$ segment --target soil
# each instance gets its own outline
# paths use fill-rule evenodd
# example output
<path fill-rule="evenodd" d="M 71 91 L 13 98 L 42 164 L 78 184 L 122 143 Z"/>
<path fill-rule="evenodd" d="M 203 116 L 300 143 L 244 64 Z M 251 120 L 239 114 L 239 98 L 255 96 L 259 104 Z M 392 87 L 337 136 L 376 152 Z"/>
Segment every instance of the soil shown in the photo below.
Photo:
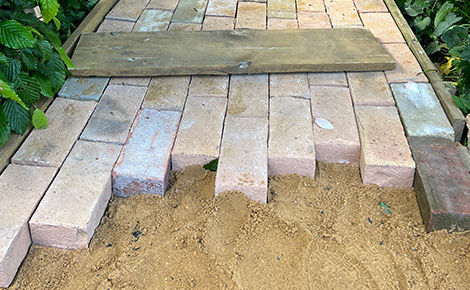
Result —
<path fill-rule="evenodd" d="M 293 175 L 270 177 L 269 204 L 262 204 L 250 201 L 242 193 L 232 192 L 214 198 L 215 173 L 196 167 L 190 167 L 181 172 L 172 172 L 171 181 L 165 199 L 158 196 L 137 196 L 125 199 L 113 198 L 88 249 L 70 251 L 32 246 L 10 289 L 283 289 L 467 289 L 470 284 L 470 233 L 425 232 L 413 190 L 390 189 L 361 185 L 358 168 L 350 165 L 333 165 L 319 164 L 316 179 Z"/>

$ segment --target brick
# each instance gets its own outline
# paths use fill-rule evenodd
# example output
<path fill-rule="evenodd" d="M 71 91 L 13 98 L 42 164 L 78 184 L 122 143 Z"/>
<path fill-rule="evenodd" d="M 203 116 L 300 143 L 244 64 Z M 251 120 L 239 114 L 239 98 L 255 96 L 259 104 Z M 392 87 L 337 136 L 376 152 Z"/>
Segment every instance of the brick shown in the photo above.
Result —
<path fill-rule="evenodd" d="M 271 30 L 277 30 L 294 29 L 298 29 L 298 24 L 297 19 L 284 19 L 268 18 L 268 29 Z"/>
<path fill-rule="evenodd" d="M 314 118 L 322 118 L 328 120 L 335 127 L 330 130 L 321 128 L 317 125 L 314 125 L 316 160 L 328 163 L 358 163 L 360 155 L 360 143 L 350 94 L 348 88 L 338 87 L 314 87 L 311 91 L 311 98 L 312 114 Z"/>
<path fill-rule="evenodd" d="M 226 98 L 228 93 L 228 88 L 229 76 L 193 76 L 189 88 L 189 96 L 197 97 L 201 96 L 206 97 L 221 97 Z"/>
<path fill-rule="evenodd" d="M 206 17 L 207 15 L 218 16 L 222 16 L 235 17 L 236 13 L 237 5 L 237 1 L 235 0 L 209 0 L 208 7 L 207 6 Z"/>
<path fill-rule="evenodd" d="M 395 102 L 392 95 L 390 88 L 385 76 L 384 72 L 348 72 L 347 75 L 353 101 L 355 105 L 389 106 L 395 106 Z"/>
<path fill-rule="evenodd" d="M 310 86 L 331 86 L 348 87 L 348 82 L 346 78 L 346 74 L 344 72 L 341 72 L 337 73 L 308 73 L 308 78 Z"/>
<path fill-rule="evenodd" d="M 262 3 L 248 2 L 238 2 L 238 9 L 235 28 L 240 29 L 266 29 L 266 4 Z"/>
<path fill-rule="evenodd" d="M 31 244 L 31 239 L 28 224 L 30 218 L 54 177 L 57 170 L 56 168 L 25 166 L 11 164 L 7 167 L 0 177 L 0 198 L 2 202 L 0 204 L 0 287 L 8 287 L 14 278 L 18 268 L 26 255 Z"/>
<path fill-rule="evenodd" d="M 359 12 L 388 12 L 388 10 L 383 0 L 354 0 L 354 3 L 356 7 Z"/>
<path fill-rule="evenodd" d="M 427 231 L 446 229 L 450 231 L 470 230 L 470 195 L 467 194 L 470 187 L 470 177 L 460 156 L 457 147 L 453 141 L 442 138 L 417 137 L 410 139 L 410 144 L 417 166 L 415 183 L 414 187 L 423 220 Z"/>
<path fill-rule="evenodd" d="M 235 19 L 231 17 L 224 17 L 206 16 L 204 20 L 203 26 L 203 30 L 209 31 L 212 30 L 233 30 L 234 28 Z"/>
<path fill-rule="evenodd" d="M 101 100 L 95 110 L 80 138 L 86 140 L 123 144 L 127 137 L 130 127 L 146 93 L 147 89 L 146 87 L 115 85 L 109 85 L 103 95 Z"/>
<path fill-rule="evenodd" d="M 214 159 L 219 157 L 219 152 L 223 125 L 227 103 L 227 99 L 221 98 L 202 97 L 198 98 L 189 97 L 185 107 L 172 154 L 172 170 L 181 170 L 190 165 L 203 165 Z"/>
<path fill-rule="evenodd" d="M 87 247 L 104 213 L 111 195 L 111 171 L 121 149 L 121 145 L 78 141 L 70 153 L 56 177 L 44 196 L 29 223 L 33 243 L 43 246 L 70 249 L 83 248 Z"/>
<path fill-rule="evenodd" d="M 310 101 L 308 100 L 290 97 L 274 98 L 270 98 L 269 132 L 268 155 L 268 171 L 269 175 L 285 174 L 296 174 L 314 177 L 315 173 L 315 148 L 312 124 L 312 115 L 310 109 Z"/>
<path fill-rule="evenodd" d="M 360 16 L 363 23 L 365 27 L 369 29 L 372 33 L 378 40 L 381 43 L 406 43 L 392 16 L 388 13 L 362 13 Z"/>
<path fill-rule="evenodd" d="M 331 24 L 330 19 L 327 13 L 323 12 L 299 12 L 298 15 L 299 28 L 302 29 L 309 29 L 328 28 L 332 28 Z"/>
<path fill-rule="evenodd" d="M 112 77 L 109 83 L 115 85 L 124 85 L 137 86 L 141 86 L 148 87 L 150 82 L 150 77 Z"/>
<path fill-rule="evenodd" d="M 244 118 L 228 116 L 226 118 L 215 184 L 215 196 L 227 191 L 235 190 L 243 192 L 249 198 L 253 200 L 266 203 L 267 201 L 267 185 L 268 181 L 267 150 L 268 120 L 264 118 Z"/>
<path fill-rule="evenodd" d="M 121 20 L 132 21 L 136 22 L 140 15 L 145 8 L 149 1 L 150 0 L 120 0 L 107 15 L 105 19 Z"/>
<path fill-rule="evenodd" d="M 190 23 L 171 23 L 168 29 L 170 31 L 200 31 L 202 27 L 202 24 Z"/>
<path fill-rule="evenodd" d="M 155 109 L 160 110 L 183 111 L 183 110 L 187 95 L 190 78 L 191 77 L 182 76 L 178 77 L 153 77 L 143 103 L 142 108 Z"/>
<path fill-rule="evenodd" d="M 152 31 L 166 31 L 169 25 L 173 15 L 172 11 L 162 10 L 144 10 L 141 15 L 139 19 L 136 23 L 133 31 L 147 32 Z"/>
<path fill-rule="evenodd" d="M 98 32 L 131 32 L 134 27 L 135 23 L 134 21 L 115 20 L 109 19 L 104 19 L 97 31 Z"/>
<path fill-rule="evenodd" d="M 407 84 L 392 84 L 391 87 L 408 137 L 423 136 L 428 136 L 443 137 L 454 141 L 454 132 L 452 127 L 447 118 L 445 113 L 438 100 L 431 85 L 427 83 L 414 83 L 407 86 Z"/>
<path fill-rule="evenodd" d="M 362 26 L 362 23 L 360 19 L 357 11 L 352 1 L 336 0 L 325 0 L 325 5 L 332 24 L 333 28 L 341 27 L 356 26 Z"/>
<path fill-rule="evenodd" d="M 179 0 L 150 0 L 146 8 L 148 9 L 152 9 L 169 10 L 174 11 L 176 8 L 178 4 Z"/>
<path fill-rule="evenodd" d="M 268 116 L 268 74 L 260 74 L 258 75 L 232 75 L 230 82 L 229 100 L 228 105 L 227 115 L 232 116 L 248 117 L 267 118 Z"/>
<path fill-rule="evenodd" d="M 307 73 L 293 73 L 291 74 L 270 74 L 270 97 L 297 97 L 301 98 L 310 99 L 309 85 L 307 75 Z"/>
<path fill-rule="evenodd" d="M 415 165 L 400 121 L 397 109 L 393 107 L 363 106 L 356 106 L 355 109 L 362 147 L 361 152 L 360 168 L 363 184 L 375 184 L 382 187 L 410 188 L 413 184 L 413 177 L 415 169 Z"/>
<path fill-rule="evenodd" d="M 143 194 L 158 194 L 164 196 L 168 181 L 170 170 L 170 158 L 180 119 L 181 112 L 167 111 L 160 111 L 149 109 L 144 109 L 139 111 L 132 127 L 127 141 L 113 170 L 113 194 L 120 197 L 126 197 Z"/>
<path fill-rule="evenodd" d="M 64 98 L 80 100 L 90 100 L 97 101 L 99 100 L 109 81 L 109 78 L 79 78 L 74 77 L 67 79 L 58 94 L 59 97 Z"/>
<path fill-rule="evenodd" d="M 202 24 L 208 0 L 180 0 L 172 18 L 172 22 L 187 23 L 195 23 Z"/>
<path fill-rule="evenodd" d="M 296 0 L 269 0 L 271 1 L 267 1 L 267 14 L 268 18 L 275 18 L 292 19 L 296 19 L 297 14 L 296 11 Z"/>
<path fill-rule="evenodd" d="M 60 167 L 85 126 L 97 103 L 93 101 L 80 101 L 57 98 L 47 110 L 46 115 L 49 121 L 48 129 L 33 130 L 17 152 L 12 158 L 11 163 L 40 166 L 45 166 Z"/>
<path fill-rule="evenodd" d="M 326 12 L 326 8 L 325 8 L 323 0 L 297 0 L 297 8 L 298 12 Z"/>
<path fill-rule="evenodd" d="M 410 81 L 419 82 L 426 82 L 428 81 L 419 64 L 410 50 L 407 44 L 397 43 L 395 44 L 383 44 L 383 46 L 390 55 L 392 56 L 396 63 L 396 68 L 393 70 L 387 71 L 385 72 L 389 83 L 406 82 Z"/>

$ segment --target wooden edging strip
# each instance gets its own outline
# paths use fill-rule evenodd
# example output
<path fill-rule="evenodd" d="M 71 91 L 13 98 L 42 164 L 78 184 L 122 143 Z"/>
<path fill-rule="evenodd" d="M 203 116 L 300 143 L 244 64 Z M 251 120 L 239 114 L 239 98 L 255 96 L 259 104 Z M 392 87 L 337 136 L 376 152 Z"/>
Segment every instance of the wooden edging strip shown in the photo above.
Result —
<path fill-rule="evenodd" d="M 454 141 L 458 142 L 461 140 L 465 125 L 465 118 L 462 112 L 456 105 L 452 98 L 451 94 L 445 86 L 436 68 L 429 58 L 408 24 L 395 2 L 395 0 L 384 0 L 391 14 L 403 35 L 408 45 L 420 64 L 422 68 L 440 101 L 443 108 L 448 118 L 452 125 L 455 132 L 455 137 Z"/>
<path fill-rule="evenodd" d="M 62 46 L 68 55 L 71 55 L 81 33 L 86 32 L 95 32 L 102 22 L 104 18 L 118 0 L 100 0 L 88 15 L 77 28 Z M 6 143 L 0 147 L 0 174 L 8 166 L 11 158 L 15 153 L 32 130 L 33 126 L 29 126 L 23 135 L 12 133 Z M 44 111 L 46 110 L 53 101 L 53 98 L 42 97 L 36 104 L 37 107 Z"/>

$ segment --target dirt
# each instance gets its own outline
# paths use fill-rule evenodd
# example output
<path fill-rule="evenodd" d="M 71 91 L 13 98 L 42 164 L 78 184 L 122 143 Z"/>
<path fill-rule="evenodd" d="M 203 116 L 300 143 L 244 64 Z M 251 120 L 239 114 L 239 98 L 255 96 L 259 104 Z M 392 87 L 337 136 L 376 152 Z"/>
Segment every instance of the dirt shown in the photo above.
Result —
<path fill-rule="evenodd" d="M 232 192 L 213 198 L 215 174 L 198 167 L 191 167 L 182 172 L 173 172 L 166 198 L 151 196 L 138 196 L 130 198 L 113 198 L 88 249 L 70 251 L 32 246 L 10 289 L 276 289 L 467 289 L 470 284 L 470 233 L 425 232 L 413 190 L 387 189 L 360 184 L 359 168 L 353 166 L 319 164 L 316 180 L 295 175 L 270 177 L 269 204 L 262 204 L 250 201 L 242 193 Z"/>

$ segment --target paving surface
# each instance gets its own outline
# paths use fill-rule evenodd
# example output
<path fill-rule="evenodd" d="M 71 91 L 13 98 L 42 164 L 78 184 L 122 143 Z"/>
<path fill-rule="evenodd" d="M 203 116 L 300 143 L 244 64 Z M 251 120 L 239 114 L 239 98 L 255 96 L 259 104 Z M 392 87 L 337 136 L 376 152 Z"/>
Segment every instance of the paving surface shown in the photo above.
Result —
<path fill-rule="evenodd" d="M 219 168 L 216 179 L 216 193 L 236 189 L 261 202 L 267 202 L 268 174 L 294 173 L 315 176 L 315 161 L 359 164 L 364 183 L 382 186 L 412 187 L 416 162 L 422 213 L 428 227 L 452 227 L 454 221 L 461 227 L 468 225 L 469 209 L 461 203 L 466 197 L 463 186 L 455 187 L 451 197 L 446 196 L 446 172 L 453 169 L 442 154 L 442 146 L 454 147 L 449 138 L 453 133 L 439 105 L 412 100 L 435 98 L 419 65 L 398 31 L 382 0 L 257 0 L 251 1 L 223 0 L 121 0 L 109 13 L 99 30 L 112 32 L 162 30 L 296 29 L 367 26 L 398 63 L 394 71 L 362 73 L 317 73 L 214 76 L 90 79 L 70 79 L 47 112 L 50 124 L 48 129 L 34 131 L 12 159 L 12 164 L 0 175 L 0 188 L 16 186 L 11 194 L 26 192 L 32 196 L 27 205 L 18 206 L 19 199 L 2 197 L 0 216 L 0 287 L 8 286 L 31 241 L 64 248 L 86 247 L 100 219 L 111 193 L 110 179 L 114 180 L 114 194 L 121 196 L 150 193 L 164 194 L 170 167 L 180 170 L 189 165 L 202 164 L 219 157 Z M 466 189 L 470 181 L 468 172 L 459 170 L 459 177 Z M 429 205 L 429 188 L 440 189 L 433 194 L 442 200 Z M 420 158 L 413 160 L 409 146 L 410 138 L 415 138 L 413 151 Z M 432 166 L 436 160 L 448 169 L 440 171 Z M 26 229 L 31 214 L 32 237 Z M 32 212 L 43 195 L 36 214 Z M 73 213 L 78 206 L 81 210 L 80 216 Z M 20 185 L 27 178 L 32 184 Z M 25 178 L 13 174 L 19 170 Z M 458 160 L 458 153 L 451 157 Z"/>

